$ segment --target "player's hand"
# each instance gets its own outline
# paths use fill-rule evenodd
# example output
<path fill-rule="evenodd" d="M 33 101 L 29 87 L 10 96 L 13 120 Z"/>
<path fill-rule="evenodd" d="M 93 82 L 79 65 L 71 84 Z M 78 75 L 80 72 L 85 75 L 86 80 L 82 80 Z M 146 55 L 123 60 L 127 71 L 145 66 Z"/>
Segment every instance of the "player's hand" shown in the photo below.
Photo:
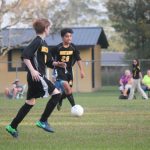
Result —
<path fill-rule="evenodd" d="M 81 78 L 84 78 L 85 76 L 85 75 L 84 71 L 81 71 L 80 74 Z"/>
<path fill-rule="evenodd" d="M 66 66 L 66 63 L 62 62 L 58 62 L 58 66 L 64 68 L 66 68 L 67 64 Z"/>
<path fill-rule="evenodd" d="M 31 73 L 32 79 L 35 81 L 40 81 L 40 73 L 36 70 L 32 70 Z"/>

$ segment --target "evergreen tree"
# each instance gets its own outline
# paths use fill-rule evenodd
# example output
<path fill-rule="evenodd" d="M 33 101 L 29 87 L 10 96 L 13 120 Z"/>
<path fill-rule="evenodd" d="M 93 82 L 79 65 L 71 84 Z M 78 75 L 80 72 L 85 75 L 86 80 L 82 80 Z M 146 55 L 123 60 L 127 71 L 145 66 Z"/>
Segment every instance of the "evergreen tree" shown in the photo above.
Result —
<path fill-rule="evenodd" d="M 126 52 L 128 58 L 136 58 L 134 57 L 141 58 L 146 58 L 144 59 L 150 58 L 150 51 L 149 53 L 150 47 L 150 1 L 148 0 L 117 0 L 111 1 L 113 0 L 108 0 L 107 5 L 108 10 L 110 19 L 113 21 L 113 27 L 117 30 L 115 31 L 123 33 L 121 34 L 125 41 L 128 47 L 126 50 L 127 54 Z"/>

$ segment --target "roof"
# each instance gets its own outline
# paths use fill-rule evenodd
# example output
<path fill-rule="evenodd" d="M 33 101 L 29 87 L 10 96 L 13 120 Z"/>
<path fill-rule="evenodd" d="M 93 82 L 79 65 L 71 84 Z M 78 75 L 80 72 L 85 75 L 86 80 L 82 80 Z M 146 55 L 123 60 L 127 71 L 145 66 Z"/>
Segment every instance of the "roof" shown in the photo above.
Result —
<path fill-rule="evenodd" d="M 125 53 L 123 52 L 102 52 L 101 55 L 101 66 L 128 66 L 128 64 L 125 60 Z"/>
<path fill-rule="evenodd" d="M 77 46 L 93 46 L 98 44 L 103 48 L 107 48 L 108 46 L 109 45 L 105 34 L 103 28 L 99 27 L 79 27 L 77 28 L 72 28 L 74 32 L 73 37 L 73 43 Z M 9 29 L 2 30 L 1 33 L 3 44 L 1 45 L 5 46 L 9 46 L 8 45 L 15 47 L 16 46 L 26 46 L 36 35 L 33 29 L 31 28 L 13 28 Z M 46 42 L 47 42 L 49 46 L 54 46 L 60 43 L 61 42 L 61 38 L 60 33 L 56 32 L 58 33 L 52 34 L 51 34 L 46 38 Z"/>

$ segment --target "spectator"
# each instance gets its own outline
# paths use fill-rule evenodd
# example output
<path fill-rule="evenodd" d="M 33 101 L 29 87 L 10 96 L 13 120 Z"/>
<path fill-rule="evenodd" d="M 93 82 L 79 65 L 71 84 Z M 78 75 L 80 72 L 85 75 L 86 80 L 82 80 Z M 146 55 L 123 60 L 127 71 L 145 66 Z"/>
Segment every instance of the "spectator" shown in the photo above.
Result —
<path fill-rule="evenodd" d="M 124 99 L 127 99 L 128 97 L 129 92 L 132 85 L 133 80 L 131 74 L 130 70 L 125 70 L 124 75 L 122 75 L 119 81 L 120 85 L 119 90 L 120 90 L 122 94 L 122 98 Z"/>
<path fill-rule="evenodd" d="M 10 99 L 16 99 L 21 98 L 19 97 L 22 92 L 23 94 L 24 87 L 23 89 L 23 85 L 21 85 L 19 80 L 17 79 L 11 84 L 13 85 L 9 88 L 6 88 L 5 91 L 6 98 L 7 97 Z"/>
<path fill-rule="evenodd" d="M 148 74 L 144 75 L 143 81 L 142 79 L 143 86 L 142 87 L 144 91 L 149 91 L 150 89 L 150 68 L 148 71 L 147 69 L 147 73 Z"/>

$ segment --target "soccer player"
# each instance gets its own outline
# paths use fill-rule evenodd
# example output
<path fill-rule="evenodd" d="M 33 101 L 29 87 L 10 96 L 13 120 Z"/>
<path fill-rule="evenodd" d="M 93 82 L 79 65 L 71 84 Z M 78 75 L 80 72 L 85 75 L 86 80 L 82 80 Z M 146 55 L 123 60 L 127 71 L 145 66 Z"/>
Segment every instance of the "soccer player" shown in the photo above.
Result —
<path fill-rule="evenodd" d="M 24 49 L 22 56 L 22 58 L 27 68 L 27 80 L 28 84 L 27 99 L 25 102 L 25 104 L 21 107 L 16 116 L 8 126 L 6 126 L 6 130 L 14 137 L 18 137 L 18 133 L 17 128 L 19 124 L 24 118 L 30 110 L 35 104 L 35 100 L 38 98 L 42 97 L 46 97 L 50 95 L 52 95 L 46 106 L 44 111 L 40 119 L 36 122 L 36 126 L 37 126 L 43 129 L 48 132 L 54 132 L 53 128 L 49 125 L 47 121 L 49 116 L 50 116 L 59 100 L 61 96 L 60 93 L 51 82 L 46 78 L 45 73 L 46 66 L 51 67 L 55 66 L 64 67 L 64 63 L 58 62 L 54 62 L 48 52 L 48 46 L 44 39 L 49 33 L 50 27 L 50 22 L 46 19 L 38 19 L 33 23 L 33 27 L 37 35 L 33 41 Z"/>
<path fill-rule="evenodd" d="M 52 56 L 53 57 L 55 61 L 64 62 L 66 65 L 65 69 L 58 66 L 57 65 L 54 69 L 54 71 L 56 75 L 56 80 L 55 84 L 58 89 L 61 89 L 62 93 L 62 97 L 58 104 L 57 105 L 57 109 L 60 110 L 62 103 L 62 99 L 66 97 L 69 101 L 72 107 L 73 105 L 74 107 L 75 103 L 72 93 L 73 75 L 72 70 L 72 66 L 75 64 L 76 60 L 80 70 L 80 74 L 81 78 L 84 78 L 84 73 L 82 63 L 80 56 L 80 52 L 79 51 L 73 43 L 70 42 L 72 42 L 72 38 L 73 30 L 70 28 L 65 28 L 61 30 L 61 33 L 62 43 L 61 43 L 56 46 L 51 50 Z"/>

